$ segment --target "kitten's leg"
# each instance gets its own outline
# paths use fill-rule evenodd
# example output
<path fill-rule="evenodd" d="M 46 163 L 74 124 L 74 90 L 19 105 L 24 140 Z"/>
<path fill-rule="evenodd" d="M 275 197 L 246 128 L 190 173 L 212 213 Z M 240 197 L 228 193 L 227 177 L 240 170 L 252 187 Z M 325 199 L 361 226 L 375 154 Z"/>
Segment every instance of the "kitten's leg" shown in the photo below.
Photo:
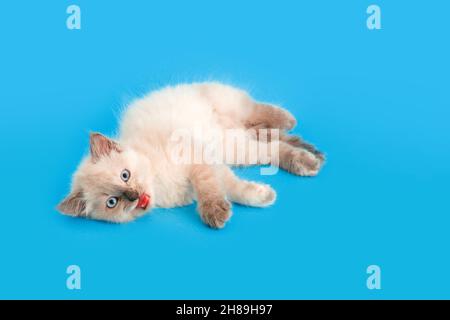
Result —
<path fill-rule="evenodd" d="M 314 150 L 309 150 L 303 146 L 310 146 L 302 142 L 302 147 L 295 147 L 288 143 L 277 138 L 270 141 L 263 139 L 257 140 L 253 134 L 248 137 L 250 143 L 246 144 L 238 144 L 235 149 L 229 151 L 234 151 L 241 155 L 244 155 L 244 161 L 231 162 L 227 161 L 225 163 L 232 165 L 242 165 L 246 166 L 253 165 L 263 165 L 270 164 L 281 168 L 291 173 L 302 176 L 313 176 L 317 175 L 324 161 L 322 155 Z M 228 149 L 225 153 L 229 153 Z"/>
<path fill-rule="evenodd" d="M 253 103 L 250 107 L 251 111 L 245 120 L 244 124 L 247 129 L 260 129 L 265 128 L 286 130 L 290 130 L 296 126 L 297 122 L 294 116 L 288 111 L 280 107 L 275 106 L 267 104 L 259 103 Z"/>
<path fill-rule="evenodd" d="M 216 166 L 206 165 L 193 165 L 190 172 L 190 180 L 197 195 L 198 207 L 199 212 L 202 219 L 206 224 L 213 228 L 223 228 L 225 224 L 231 216 L 231 205 L 226 199 L 226 193 L 219 177 L 219 171 Z"/>
<path fill-rule="evenodd" d="M 289 130 L 293 128 L 296 124 L 296 120 L 293 115 L 283 108 L 264 103 L 257 102 L 246 92 L 240 89 L 226 85 L 214 83 L 205 83 L 198 85 L 199 91 L 209 102 L 213 107 L 214 111 L 218 113 L 220 119 L 225 127 L 235 128 L 238 123 L 246 128 L 251 128 L 261 124 L 265 128 L 275 128 Z"/>
<path fill-rule="evenodd" d="M 264 142 L 258 141 L 259 149 L 260 151 L 262 147 L 263 152 L 258 152 L 258 164 L 271 164 L 277 166 L 291 173 L 302 176 L 313 176 L 317 175 L 323 163 L 323 161 L 317 157 L 314 153 L 303 148 L 294 147 L 288 143 L 283 141 L 276 141 Z"/>
<path fill-rule="evenodd" d="M 249 206 L 260 207 L 265 207 L 274 203 L 276 199 L 276 193 L 269 185 L 261 184 L 249 181 L 243 180 L 236 176 L 232 170 L 228 167 L 224 169 L 223 175 L 223 179 L 228 198 L 230 201 Z"/>
<path fill-rule="evenodd" d="M 325 161 L 325 155 L 320 151 L 313 145 L 305 141 L 299 136 L 286 134 L 282 133 L 280 136 L 280 140 L 285 142 L 294 147 L 304 149 L 310 152 L 316 156 L 322 163 Z"/>
<path fill-rule="evenodd" d="M 280 129 L 279 134 L 279 139 L 284 142 L 294 147 L 303 149 L 313 154 L 322 162 L 325 160 L 324 155 L 312 145 L 306 142 L 300 137 L 288 134 L 285 132 L 290 130 L 295 126 L 297 122 L 295 118 L 291 113 L 284 109 L 273 105 L 258 103 L 254 103 L 251 107 L 252 111 L 249 115 L 245 122 L 245 127 L 248 129 L 252 129 L 256 131 L 257 138 L 259 139 L 259 130 L 264 129 Z M 271 142 L 270 130 L 266 133 L 268 134 L 267 141 Z"/>
<path fill-rule="evenodd" d="M 318 156 L 313 152 L 302 147 L 294 147 L 286 142 L 280 141 L 279 156 L 279 166 L 283 169 L 291 173 L 302 176 L 313 176 L 317 175 L 323 163 L 323 159 Z"/>
<path fill-rule="evenodd" d="M 258 126 L 251 129 L 255 131 L 253 131 L 253 139 L 261 140 L 261 136 L 265 135 L 263 141 L 270 143 L 274 140 L 276 141 L 278 140 L 295 148 L 303 149 L 315 155 L 317 159 L 321 162 L 322 165 L 325 160 L 325 157 L 323 153 L 317 149 L 311 144 L 303 140 L 300 136 L 288 134 L 283 131 L 278 131 L 277 137 L 273 138 L 271 135 L 271 130 Z M 267 129 L 263 131 L 261 129 Z"/>

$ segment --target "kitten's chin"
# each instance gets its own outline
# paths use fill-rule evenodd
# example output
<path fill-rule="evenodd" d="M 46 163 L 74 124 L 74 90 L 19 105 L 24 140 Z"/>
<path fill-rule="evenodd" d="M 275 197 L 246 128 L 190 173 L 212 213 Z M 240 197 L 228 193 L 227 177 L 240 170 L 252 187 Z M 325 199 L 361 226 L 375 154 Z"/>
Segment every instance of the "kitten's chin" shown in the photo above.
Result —
<path fill-rule="evenodd" d="M 135 209 L 130 212 L 126 214 L 121 215 L 110 220 L 110 222 L 121 224 L 128 223 L 133 221 L 141 217 L 147 213 L 148 213 L 148 210 L 136 209 Z"/>
<path fill-rule="evenodd" d="M 136 208 L 130 212 L 130 216 L 131 214 L 134 218 L 138 218 L 143 216 L 151 211 L 151 205 L 149 204 L 143 208 L 136 206 Z"/>
<path fill-rule="evenodd" d="M 149 210 L 138 209 L 140 210 L 136 210 L 136 212 L 133 212 L 133 215 L 135 219 L 138 218 L 139 218 L 149 213 Z"/>

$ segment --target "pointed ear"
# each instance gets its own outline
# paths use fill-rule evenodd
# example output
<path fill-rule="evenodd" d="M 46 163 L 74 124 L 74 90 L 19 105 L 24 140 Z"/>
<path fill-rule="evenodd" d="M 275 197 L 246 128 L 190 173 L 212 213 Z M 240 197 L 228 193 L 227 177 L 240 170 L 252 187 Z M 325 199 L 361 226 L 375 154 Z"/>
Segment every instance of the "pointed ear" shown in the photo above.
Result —
<path fill-rule="evenodd" d="M 82 192 L 72 192 L 59 204 L 57 208 L 61 213 L 72 216 L 76 217 L 77 216 L 86 215 L 86 201 L 84 200 Z"/>
<path fill-rule="evenodd" d="M 98 161 L 101 157 L 109 155 L 112 151 L 121 152 L 120 148 L 118 144 L 112 140 L 99 133 L 90 133 L 90 151 L 92 159 L 94 163 Z"/>

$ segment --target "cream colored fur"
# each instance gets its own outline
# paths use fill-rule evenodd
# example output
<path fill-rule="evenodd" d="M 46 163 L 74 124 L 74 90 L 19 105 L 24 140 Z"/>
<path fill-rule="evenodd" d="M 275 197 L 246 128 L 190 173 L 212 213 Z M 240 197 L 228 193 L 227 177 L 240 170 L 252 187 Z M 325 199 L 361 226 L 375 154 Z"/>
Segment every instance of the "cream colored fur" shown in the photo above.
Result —
<path fill-rule="evenodd" d="M 114 222 L 128 222 L 142 215 L 153 207 L 168 208 L 187 205 L 197 200 L 200 213 L 204 222 L 213 228 L 222 228 L 231 215 L 231 206 L 230 201 L 252 206 L 264 207 L 273 204 L 276 198 L 275 192 L 270 186 L 242 180 L 236 177 L 227 164 L 182 164 L 174 163 L 171 153 L 171 138 L 174 132 L 181 129 L 191 130 L 195 127 L 201 129 L 204 134 L 197 138 L 203 144 L 212 143 L 204 137 L 218 130 L 241 129 L 245 136 L 245 130 L 251 128 L 274 128 L 282 130 L 290 130 L 295 124 L 295 118 L 284 109 L 254 102 L 246 92 L 233 87 L 217 83 L 200 83 L 174 86 L 157 91 L 132 103 L 125 111 L 121 120 L 119 134 L 115 139 L 110 139 L 98 134 L 91 135 L 91 152 L 82 162 L 74 175 L 71 192 L 59 206 L 59 210 L 66 214 Z M 304 147 L 300 146 L 298 137 L 295 144 L 288 142 L 293 139 L 289 135 L 289 141 L 281 141 L 280 158 L 269 162 L 278 163 L 280 167 L 299 175 L 316 175 L 323 162 L 323 156 L 310 145 L 304 143 Z M 149 194 L 151 201 L 149 207 L 144 209 L 136 207 L 140 199 L 124 196 L 130 190 L 139 194 Z M 118 197 L 117 207 L 109 208 L 105 204 L 111 196 Z M 121 179 L 121 172 L 126 169 L 131 173 L 130 179 L 126 182 Z M 279 141 L 268 141 L 268 146 Z"/>

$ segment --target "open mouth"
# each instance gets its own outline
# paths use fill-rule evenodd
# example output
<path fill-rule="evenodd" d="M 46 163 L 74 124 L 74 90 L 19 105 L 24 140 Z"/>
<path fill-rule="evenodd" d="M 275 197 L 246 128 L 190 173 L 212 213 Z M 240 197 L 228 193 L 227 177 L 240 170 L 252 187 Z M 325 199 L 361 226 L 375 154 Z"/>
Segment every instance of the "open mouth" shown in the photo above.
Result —
<path fill-rule="evenodd" d="M 138 203 L 136 207 L 141 209 L 146 210 L 148 206 L 150 203 L 150 196 L 144 193 L 139 197 L 139 199 Z"/>

